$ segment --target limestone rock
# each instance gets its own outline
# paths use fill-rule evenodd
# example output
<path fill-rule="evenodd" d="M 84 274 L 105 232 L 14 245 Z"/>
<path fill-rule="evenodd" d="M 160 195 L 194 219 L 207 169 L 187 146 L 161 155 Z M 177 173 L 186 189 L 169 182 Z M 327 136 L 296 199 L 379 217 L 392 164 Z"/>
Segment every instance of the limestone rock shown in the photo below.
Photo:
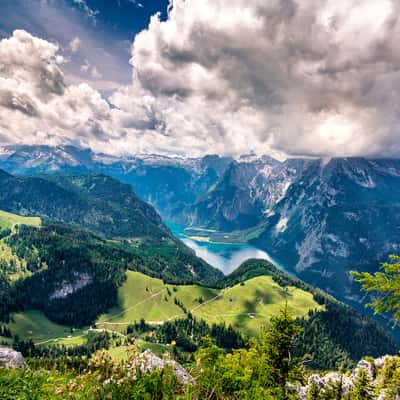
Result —
<path fill-rule="evenodd" d="M 135 359 L 133 363 L 133 367 L 139 368 L 142 373 L 150 372 L 156 369 L 161 370 L 167 367 L 170 367 L 177 378 L 184 384 L 193 384 L 194 380 L 192 376 L 178 363 L 172 360 L 166 360 L 162 359 L 150 351 L 152 350 L 146 350 L 137 357 Z"/>
<path fill-rule="evenodd" d="M 351 392 L 357 379 L 360 369 L 364 369 L 370 378 L 371 383 L 374 387 L 378 387 L 379 383 L 379 379 L 376 374 L 382 369 L 389 360 L 393 358 L 392 356 L 385 356 L 371 361 L 365 360 L 361 360 L 349 375 L 343 374 L 339 372 L 330 372 L 324 375 L 314 374 L 309 376 L 306 386 L 299 386 L 295 388 L 294 393 L 295 391 L 301 400 L 308 400 L 308 392 L 313 382 L 314 382 L 318 392 L 323 393 L 332 384 L 342 382 L 343 395 L 346 396 Z M 377 395 L 377 400 L 384 400 L 388 399 L 385 390 L 381 390 Z"/>
<path fill-rule="evenodd" d="M 363 359 L 358 362 L 357 367 L 353 370 L 352 375 L 353 380 L 354 378 L 355 380 L 359 373 L 359 369 L 364 369 L 367 373 L 370 379 L 373 380 L 375 377 L 375 362 L 371 362 Z"/>
<path fill-rule="evenodd" d="M 15 368 L 22 367 L 23 365 L 23 357 L 21 353 L 8 348 L 0 348 L 0 368 Z"/>

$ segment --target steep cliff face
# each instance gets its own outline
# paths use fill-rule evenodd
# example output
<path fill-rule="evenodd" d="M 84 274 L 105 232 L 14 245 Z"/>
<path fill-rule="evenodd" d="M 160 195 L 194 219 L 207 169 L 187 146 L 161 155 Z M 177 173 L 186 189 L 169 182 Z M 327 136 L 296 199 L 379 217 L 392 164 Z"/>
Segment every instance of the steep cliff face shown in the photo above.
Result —
<path fill-rule="evenodd" d="M 256 160 L 233 162 L 218 182 L 207 193 L 204 197 L 183 211 L 190 224 L 224 231 L 241 230 L 253 227 L 264 222 L 265 216 L 284 196 L 292 183 L 310 161 L 298 159 L 292 159 L 281 163 L 269 157 L 264 157 Z"/>
<path fill-rule="evenodd" d="M 333 159 L 326 163 L 316 160 L 310 163 L 289 187 L 286 194 L 271 210 L 265 218 L 263 231 L 255 241 L 260 246 L 264 247 L 291 267 L 300 276 L 342 298 L 352 301 L 359 301 L 358 288 L 354 286 L 348 270 L 357 269 L 375 271 L 379 263 L 392 253 L 398 253 L 400 249 L 399 235 L 400 231 L 400 160 Z"/>

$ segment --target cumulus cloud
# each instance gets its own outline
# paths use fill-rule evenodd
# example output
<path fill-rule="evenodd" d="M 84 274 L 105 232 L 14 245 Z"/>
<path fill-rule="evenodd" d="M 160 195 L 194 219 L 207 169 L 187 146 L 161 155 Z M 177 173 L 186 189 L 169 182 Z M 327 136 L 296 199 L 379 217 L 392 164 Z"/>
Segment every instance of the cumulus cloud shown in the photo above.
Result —
<path fill-rule="evenodd" d="M 395 0 L 321 0 L 317 2 L 289 0 L 173 0 L 165 22 L 157 15 L 153 16 L 147 29 L 136 36 L 132 46 L 132 84 L 115 90 L 107 101 L 94 89 L 86 84 L 66 85 L 62 67 L 67 63 L 56 44 L 36 38 L 23 31 L 15 31 L 13 37 L 0 41 L 0 137 L 2 141 L 42 142 L 67 141 L 90 146 L 95 149 L 112 153 L 163 152 L 197 155 L 211 152 L 236 155 L 252 151 L 277 155 L 338 156 L 398 156 L 400 149 L 400 49 L 397 42 L 400 38 L 399 5 Z M 101 73 L 86 61 L 81 67 L 91 78 L 100 77 Z"/>
<path fill-rule="evenodd" d="M 398 155 L 400 148 L 399 114 L 400 66 L 400 49 L 397 44 L 400 38 L 399 5 L 393 0 L 322 0 L 318 2 L 291 0 L 175 0 L 167 20 L 162 22 L 157 15 L 152 18 L 148 29 L 136 36 L 132 49 L 133 83 L 131 88 L 112 96 L 114 103 L 128 114 L 124 119 L 125 124 L 145 126 L 169 146 L 201 152 L 213 151 L 239 153 L 251 150 L 296 155 Z"/>
<path fill-rule="evenodd" d="M 103 76 L 96 66 L 92 66 L 88 60 L 86 59 L 82 65 L 81 65 L 80 69 L 82 72 L 89 73 L 91 77 L 95 79 L 99 79 Z"/>
<path fill-rule="evenodd" d="M 0 136 L 3 143 L 31 143 L 39 144 L 43 143 L 54 144 L 69 142 L 84 145 L 112 140 L 115 136 L 112 129 L 112 118 L 109 104 L 103 99 L 99 93 L 86 84 L 66 85 L 62 65 L 66 62 L 60 54 L 58 45 L 35 37 L 22 30 L 15 30 L 11 38 L 0 40 Z"/>

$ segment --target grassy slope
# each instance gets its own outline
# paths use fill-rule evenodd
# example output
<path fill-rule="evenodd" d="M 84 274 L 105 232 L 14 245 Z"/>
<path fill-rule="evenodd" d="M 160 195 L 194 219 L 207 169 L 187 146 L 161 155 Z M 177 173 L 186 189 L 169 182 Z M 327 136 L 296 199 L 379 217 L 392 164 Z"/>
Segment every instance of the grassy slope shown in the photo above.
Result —
<path fill-rule="evenodd" d="M 177 317 L 184 317 L 181 308 L 174 303 L 175 296 L 194 315 L 211 323 L 224 321 L 233 325 L 245 333 L 251 335 L 257 335 L 262 327 L 269 321 L 270 317 L 277 314 L 286 301 L 296 317 L 306 315 L 309 309 L 321 309 L 321 306 L 316 303 L 310 293 L 291 287 L 284 289 L 276 283 L 268 276 L 261 276 L 248 280 L 244 286 L 236 285 L 222 291 L 196 286 L 177 286 L 174 292 L 174 286 L 166 285 L 160 280 L 148 277 L 142 274 L 129 271 L 127 281 L 119 291 L 119 306 L 99 319 L 99 326 L 111 329 L 119 329 L 126 326 L 121 324 L 137 321 L 143 318 L 147 321 L 160 322 Z M 201 296 L 204 301 L 201 305 L 198 300 Z M 169 297 L 167 287 L 171 293 Z"/>
<path fill-rule="evenodd" d="M 205 301 L 215 296 L 220 292 L 216 289 L 211 289 L 202 287 L 195 285 L 181 286 L 165 285 L 160 279 L 152 278 L 137 272 L 127 271 L 127 280 L 119 290 L 119 306 L 109 311 L 107 314 L 100 317 L 98 322 L 123 323 L 138 321 L 143 318 L 147 321 L 163 321 L 178 316 L 184 316 L 181 308 L 174 303 L 175 297 L 181 301 L 189 310 L 199 304 L 195 299 L 202 296 Z M 167 287 L 172 295 L 168 296 Z"/>
<path fill-rule="evenodd" d="M 14 335 L 16 334 L 21 338 L 28 339 L 32 338 L 36 342 L 42 342 L 51 339 L 68 337 L 72 333 L 69 327 L 59 325 L 51 322 L 41 311 L 29 311 L 13 314 L 13 318 L 14 322 L 12 322 L 8 325 Z"/>
<path fill-rule="evenodd" d="M 28 225 L 37 227 L 41 225 L 41 219 L 38 217 L 25 217 L 15 214 L 0 210 L 0 231 L 9 229 L 12 231 L 16 225 Z M 8 273 L 8 278 L 13 281 L 28 274 L 28 272 L 25 265 L 19 260 L 17 256 L 12 254 L 11 248 L 5 242 L 6 238 L 2 238 L 0 241 L 0 260 L 3 260 L 7 262 L 14 261 L 16 267 L 16 271 L 13 273 Z"/>
<path fill-rule="evenodd" d="M 250 335 L 257 335 L 272 316 L 277 314 L 286 301 L 296 316 L 304 316 L 309 309 L 322 309 L 314 300 L 311 294 L 297 288 L 289 287 L 285 290 L 267 276 L 256 277 L 246 281 L 245 286 L 237 285 L 222 291 L 193 285 L 189 286 L 177 286 L 165 285 L 161 280 L 149 277 L 137 272 L 127 271 L 127 280 L 119 290 L 119 306 L 99 318 L 97 327 L 120 331 L 124 330 L 128 324 L 141 319 L 155 323 L 161 323 L 166 320 L 184 316 L 182 309 L 173 302 L 175 297 L 181 301 L 196 317 L 204 319 L 210 323 L 224 321 L 235 326 L 243 332 Z M 53 338 L 67 337 L 70 333 L 70 329 L 50 322 L 42 313 L 34 311 L 14 314 L 15 323 L 10 324 L 11 330 L 22 338 L 31 338 L 36 342 L 41 342 Z M 80 339 L 67 339 L 60 342 L 64 344 L 73 344 Z M 75 332 L 73 336 L 83 335 L 85 330 Z M 200 304 L 198 300 L 201 296 L 204 302 Z M 168 288 L 171 294 L 168 296 Z"/>
<path fill-rule="evenodd" d="M 15 225 L 19 224 L 23 225 L 40 226 L 42 220 L 38 217 L 25 217 L 21 216 L 11 213 L 0 210 L 0 229 L 12 229 Z"/>
<path fill-rule="evenodd" d="M 244 286 L 236 285 L 230 288 L 226 289 L 221 297 L 203 307 L 199 308 L 194 314 L 210 322 L 226 322 L 231 324 L 243 332 L 253 335 L 257 335 L 262 327 L 266 325 L 272 316 L 277 315 L 287 300 L 289 308 L 296 317 L 305 316 L 310 309 L 321 309 L 321 306 L 316 303 L 311 293 L 292 287 L 283 288 L 273 281 L 272 277 L 268 276 L 259 276 L 246 281 Z"/>

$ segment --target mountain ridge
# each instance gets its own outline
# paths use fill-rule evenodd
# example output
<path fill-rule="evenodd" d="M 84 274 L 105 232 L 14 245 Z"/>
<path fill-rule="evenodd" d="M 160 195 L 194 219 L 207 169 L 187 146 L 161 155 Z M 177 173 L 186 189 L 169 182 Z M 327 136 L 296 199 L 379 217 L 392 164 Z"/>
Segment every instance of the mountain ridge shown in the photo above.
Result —
<path fill-rule="evenodd" d="M 390 253 L 400 253 L 398 207 L 400 203 L 400 159 L 368 159 L 360 157 L 337 157 L 321 159 L 289 159 L 277 162 L 269 157 L 245 156 L 236 160 L 215 156 L 194 159 L 148 156 L 125 158 L 112 157 L 105 163 L 103 158 L 91 153 L 92 167 L 98 172 L 107 173 L 130 184 L 138 192 L 139 196 L 153 204 L 165 219 L 185 225 L 198 226 L 225 232 L 246 230 L 244 237 L 250 238 L 251 243 L 267 251 L 303 279 L 324 289 L 350 304 L 361 306 L 365 299 L 349 276 L 349 269 L 375 271 Z M 47 156 L 39 158 L 32 147 L 24 147 L 21 152 L 16 148 L 8 148 L 8 154 L 1 157 L 0 166 L 26 173 L 39 172 L 54 173 L 54 168 L 49 167 Z M 68 168 L 55 162 L 60 171 L 77 166 L 76 159 Z M 90 167 L 84 152 L 82 166 Z M 52 156 L 52 148 L 47 148 L 48 153 Z"/>

